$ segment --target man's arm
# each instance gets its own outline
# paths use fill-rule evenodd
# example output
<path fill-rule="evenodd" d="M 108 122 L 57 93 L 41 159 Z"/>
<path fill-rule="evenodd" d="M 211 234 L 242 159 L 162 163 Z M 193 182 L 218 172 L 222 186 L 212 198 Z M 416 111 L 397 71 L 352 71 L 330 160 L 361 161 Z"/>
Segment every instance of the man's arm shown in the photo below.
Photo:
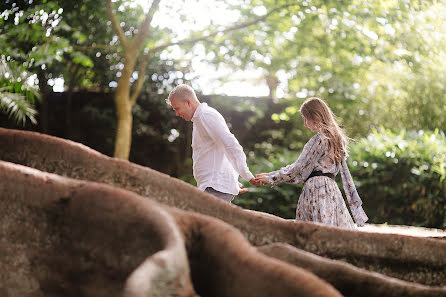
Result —
<path fill-rule="evenodd" d="M 225 150 L 226 155 L 231 164 L 241 177 L 252 184 L 256 186 L 260 184 L 254 177 L 247 166 L 245 153 L 244 153 L 242 148 L 238 141 L 235 137 L 229 130 L 225 121 L 221 115 L 206 113 L 202 113 L 202 122 L 203 127 L 211 138 L 219 145 L 221 145 Z"/>

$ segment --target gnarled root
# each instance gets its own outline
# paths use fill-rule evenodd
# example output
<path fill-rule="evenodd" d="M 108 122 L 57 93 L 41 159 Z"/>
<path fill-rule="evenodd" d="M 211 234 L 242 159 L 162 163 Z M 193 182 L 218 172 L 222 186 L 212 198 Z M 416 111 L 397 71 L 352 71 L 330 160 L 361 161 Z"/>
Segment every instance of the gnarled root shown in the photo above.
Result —
<path fill-rule="evenodd" d="M 423 297 L 446 296 L 446 287 L 431 287 L 404 281 L 394 278 L 388 277 L 378 273 L 370 272 L 364 269 L 358 268 L 350 264 L 340 261 L 328 259 L 296 248 L 288 244 L 276 243 L 274 244 L 258 247 L 258 250 L 267 255 L 297 266 L 312 272 L 323 279 L 328 281 L 344 295 L 353 297 L 366 295 L 370 297 L 397 297 L 401 296 L 408 297 Z"/>
<path fill-rule="evenodd" d="M 223 220 L 236 228 L 255 246 L 277 243 L 286 243 L 298 248 L 327 258 L 345 261 L 358 267 L 388 275 L 399 279 L 433 286 L 446 285 L 446 241 L 443 240 L 396 235 L 371 233 L 344 230 L 312 223 L 289 221 L 274 216 L 246 210 L 220 201 L 181 181 L 147 168 L 124 161 L 107 157 L 80 144 L 41 134 L 0 128 L 0 159 L 81 180 L 100 182 L 131 191 L 177 208 L 207 215 Z M 35 153 L 35 147 L 39 147 L 39 154 Z"/>
<path fill-rule="evenodd" d="M 342 296 L 329 284 L 307 271 L 269 257 L 259 252 L 234 228 L 219 220 L 167 207 L 133 193 L 103 184 L 69 179 L 0 160 L 0 209 L 5 215 L 0 218 L 2 244 L 0 262 L 2 269 L 0 277 L 3 296 L 129 296 L 197 296 L 190 278 L 190 261 L 192 278 L 199 294 L 203 296 L 322 296 L 331 297 Z"/>
<path fill-rule="evenodd" d="M 0 161 L 0 237 L 2 241 L 0 247 L 0 288 L 5 291 L 0 296 L 118 296 L 119 292 L 126 292 L 126 296 L 195 296 L 189 276 L 189 266 L 182 236 L 170 214 L 157 204 L 133 194 L 101 184 L 73 180 L 6 162 Z"/>

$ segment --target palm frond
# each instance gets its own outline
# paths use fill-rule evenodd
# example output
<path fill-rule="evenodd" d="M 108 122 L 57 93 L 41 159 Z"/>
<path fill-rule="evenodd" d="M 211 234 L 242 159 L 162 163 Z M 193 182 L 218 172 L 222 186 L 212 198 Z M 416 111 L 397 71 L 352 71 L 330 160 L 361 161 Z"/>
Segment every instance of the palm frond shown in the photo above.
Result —
<path fill-rule="evenodd" d="M 7 114 L 9 118 L 14 120 L 18 124 L 25 125 L 28 118 L 33 124 L 37 124 L 36 115 L 37 115 L 37 111 L 34 106 L 36 99 L 39 100 L 41 96 L 37 87 L 27 82 L 31 75 L 28 71 L 24 70 L 16 64 L 2 60 L 0 63 L 0 112 Z"/>
<path fill-rule="evenodd" d="M 9 118 L 14 120 L 18 124 L 25 125 L 27 117 L 33 124 L 37 124 L 36 115 L 37 115 L 37 111 L 31 103 L 27 101 L 26 96 L 22 94 L 18 93 L 13 93 L 9 92 L 10 88 L 8 87 L 0 88 L 0 109 L 3 113 L 7 114 Z"/>

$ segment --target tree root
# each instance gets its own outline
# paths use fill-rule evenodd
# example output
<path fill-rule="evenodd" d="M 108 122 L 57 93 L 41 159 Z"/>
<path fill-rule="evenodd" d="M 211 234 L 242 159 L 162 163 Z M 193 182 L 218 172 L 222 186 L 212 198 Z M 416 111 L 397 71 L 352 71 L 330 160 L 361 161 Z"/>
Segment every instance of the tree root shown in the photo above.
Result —
<path fill-rule="evenodd" d="M 411 297 L 425 297 L 446 296 L 446 287 L 431 287 L 404 281 L 394 278 L 388 277 L 378 273 L 370 272 L 364 269 L 358 268 L 350 264 L 340 261 L 328 259 L 296 248 L 288 244 L 277 243 L 259 247 L 258 250 L 270 256 L 305 269 L 312 272 L 321 278 L 329 282 L 345 296 L 348 297 L 363 296 L 365 291 L 368 297 L 396 297 L 400 296 Z"/>
<path fill-rule="evenodd" d="M 3 296 L 146 296 L 195 296 L 194 283 L 201 296 L 331 296 L 342 296 L 329 284 L 307 271 L 266 256 L 259 252 L 234 228 L 219 220 L 167 207 L 133 193 L 103 184 L 69 179 L 11 163 L 0 161 L 0 211 L 5 215 L 0 218 L 2 244 L 0 261 L 2 268 L 0 277 Z"/>
<path fill-rule="evenodd" d="M 1 296 L 115 296 L 119 291 L 127 292 L 127 296 L 177 296 L 170 292 L 173 286 L 178 291 L 183 292 L 181 296 L 194 296 L 189 274 L 189 267 L 182 234 L 179 231 L 173 218 L 161 206 L 138 197 L 126 197 L 125 191 L 113 189 L 106 185 L 72 180 L 10 163 L 0 161 L 0 189 L 1 237 L 1 286 L 10 293 Z"/>
<path fill-rule="evenodd" d="M 173 207 L 211 216 L 227 222 L 236 228 L 255 246 L 277 243 L 286 243 L 298 248 L 327 258 L 345 261 L 358 267 L 388 275 L 403 280 L 434 286 L 446 285 L 446 242 L 442 240 L 389 234 L 380 234 L 345 230 L 312 223 L 291 221 L 253 211 L 248 211 L 220 201 L 186 183 L 150 169 L 124 161 L 110 158 L 80 144 L 41 134 L 0 128 L 0 159 L 20 164 L 41 170 L 81 180 L 100 182 L 131 191 Z M 39 155 L 35 153 L 35 147 L 39 148 Z"/>

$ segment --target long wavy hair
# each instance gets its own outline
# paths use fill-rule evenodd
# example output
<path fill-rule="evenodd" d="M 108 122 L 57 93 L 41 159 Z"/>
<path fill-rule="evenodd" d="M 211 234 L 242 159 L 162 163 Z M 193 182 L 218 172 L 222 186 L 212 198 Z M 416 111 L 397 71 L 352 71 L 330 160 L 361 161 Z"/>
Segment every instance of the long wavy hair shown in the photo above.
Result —
<path fill-rule="evenodd" d="M 348 156 L 348 145 L 349 139 L 337 123 L 335 115 L 333 113 L 326 103 L 322 99 L 315 97 L 310 97 L 301 106 L 299 111 L 306 120 L 314 125 L 320 134 L 321 133 L 328 141 L 328 149 L 333 155 L 336 162 L 339 162 Z"/>

